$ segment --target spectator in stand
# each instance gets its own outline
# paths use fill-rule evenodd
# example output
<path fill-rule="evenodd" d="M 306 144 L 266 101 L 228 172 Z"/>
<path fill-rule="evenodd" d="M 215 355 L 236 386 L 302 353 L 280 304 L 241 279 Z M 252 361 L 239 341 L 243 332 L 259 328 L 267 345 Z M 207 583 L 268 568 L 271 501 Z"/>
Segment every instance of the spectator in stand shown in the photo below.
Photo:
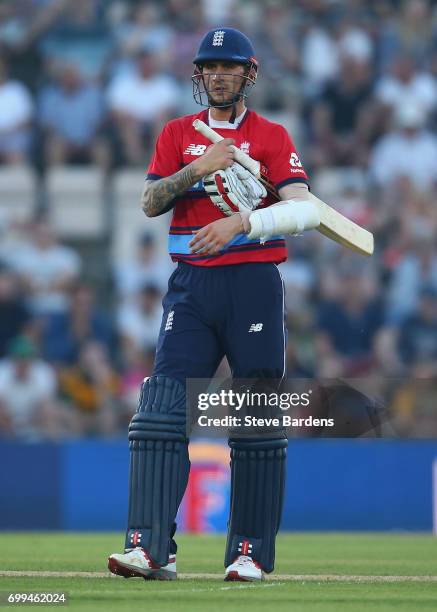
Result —
<path fill-rule="evenodd" d="M 45 153 L 46 163 L 50 165 L 59 165 L 67 163 L 77 163 L 81 164 L 93 162 L 104 168 L 108 167 L 109 153 L 106 143 L 102 140 L 101 129 L 105 116 L 102 92 L 99 87 L 82 77 L 77 66 L 70 64 L 59 66 L 55 73 L 55 81 L 50 85 L 46 85 L 40 93 L 39 120 L 44 133 L 45 141 Z"/>
<path fill-rule="evenodd" d="M 282 124 L 294 134 L 295 138 L 299 139 L 299 125 L 300 119 L 298 110 L 302 95 L 302 89 L 300 75 L 299 35 L 298 24 L 285 4 L 274 2 L 252 3 L 250 9 L 253 13 L 249 21 L 248 28 L 244 23 L 244 17 L 249 14 L 249 8 L 245 12 L 241 11 L 240 16 L 242 23 L 240 27 L 243 32 L 249 33 L 253 27 L 253 33 L 250 37 L 254 44 L 258 58 L 262 58 L 263 87 L 255 88 L 251 94 L 251 105 L 255 108 L 264 108 L 267 113 L 267 118 Z"/>
<path fill-rule="evenodd" d="M 31 240 L 26 247 L 9 254 L 8 261 L 14 271 L 18 273 L 29 296 L 29 304 L 34 315 L 48 315 L 53 313 L 66 312 L 69 301 L 69 292 L 79 276 L 81 261 L 79 255 L 72 249 L 59 243 L 54 231 L 47 221 L 40 219 L 31 226 Z"/>
<path fill-rule="evenodd" d="M 391 410 L 394 417 L 393 423 L 398 434 L 403 436 L 428 438 L 437 436 L 437 425 L 435 401 L 437 389 L 437 288 L 425 285 L 421 290 L 419 299 L 416 308 L 398 330 L 397 345 L 397 350 L 403 365 L 402 375 L 396 387 L 391 404 Z"/>
<path fill-rule="evenodd" d="M 419 237 L 409 250 L 402 256 L 392 274 L 387 290 L 386 318 L 390 324 L 402 325 L 406 318 L 410 317 L 418 305 L 421 287 L 425 285 L 437 292 L 437 251 L 435 245 L 435 238 L 432 234 L 427 237 Z"/>
<path fill-rule="evenodd" d="M 77 364 L 60 370 L 59 377 L 60 391 L 71 417 L 71 424 L 75 434 L 91 436 L 96 435 L 110 436 L 118 433 L 118 426 L 117 405 L 120 388 L 120 380 L 110 363 L 104 346 L 94 341 L 84 342 L 81 348 Z"/>
<path fill-rule="evenodd" d="M 49 62 L 63 60 L 79 64 L 84 73 L 93 78 L 99 77 L 105 68 L 105 64 L 110 58 L 113 46 L 111 35 L 106 18 L 106 12 L 111 3 L 104 0 L 55 0 L 56 3 L 61 5 L 56 13 L 55 18 L 50 28 L 44 35 L 40 43 L 42 52 Z"/>
<path fill-rule="evenodd" d="M 115 77 L 109 86 L 107 94 L 107 102 L 115 124 L 116 136 L 122 148 L 123 161 L 137 165 L 143 165 L 152 143 L 163 125 L 176 111 L 179 90 L 174 79 L 160 72 L 157 64 L 158 58 L 151 50 L 143 49 L 138 55 L 134 72 Z"/>
<path fill-rule="evenodd" d="M 64 5 L 70 0 L 46 0 L 42 2 L 35 2 L 27 0 L 14 0 L 14 2 L 0 2 L 0 42 L 3 54 L 7 56 L 11 69 L 11 74 L 18 80 L 25 84 L 34 93 L 44 77 L 44 64 L 41 49 L 41 41 L 46 33 L 52 28 L 60 13 L 64 10 Z"/>
<path fill-rule="evenodd" d="M 320 27 L 321 26 L 315 23 L 310 25 L 303 33 L 300 55 L 301 55 L 300 66 L 304 76 L 303 83 L 306 95 L 311 97 L 320 94 L 324 87 L 330 82 L 335 80 L 339 71 L 339 57 L 337 45 L 332 34 L 328 29 Z"/>
<path fill-rule="evenodd" d="M 396 181 L 405 176 L 409 178 L 418 190 L 428 190 L 437 182 L 437 137 L 425 127 L 425 118 L 423 110 L 416 106 L 408 104 L 399 108 L 395 118 L 395 129 L 380 139 L 373 150 L 370 161 L 370 172 L 377 185 L 381 187 L 393 186 Z"/>
<path fill-rule="evenodd" d="M 19 282 L 17 276 L 11 272 L 8 268 L 0 263 L 0 359 L 6 356 L 8 348 L 12 339 L 30 330 L 32 319 L 28 308 L 23 297 L 20 293 L 19 288 Z"/>
<path fill-rule="evenodd" d="M 51 438 L 56 439 L 66 430 L 56 402 L 56 395 L 57 385 L 55 372 L 49 364 L 36 358 L 36 346 L 26 336 L 18 336 L 11 342 L 7 359 L 0 360 L 0 431 L 3 435 L 32 440 Z"/>
<path fill-rule="evenodd" d="M 437 288 L 432 286 L 427 286 L 422 288 L 418 305 L 411 315 L 404 323 L 400 329 L 399 338 L 399 351 L 402 359 L 407 368 L 409 375 L 415 378 L 435 378 L 437 374 Z"/>
<path fill-rule="evenodd" d="M 307 303 L 303 309 L 298 312 L 287 312 L 286 324 L 291 337 L 291 341 L 287 343 L 286 352 L 286 364 L 287 374 L 290 378 L 295 377 L 312 377 L 315 373 L 315 363 L 316 359 L 314 341 L 313 341 L 315 329 L 315 309 Z"/>
<path fill-rule="evenodd" d="M 374 53 L 374 45 L 371 37 L 368 31 L 362 27 L 359 21 L 355 21 L 349 17 L 345 17 L 340 23 L 338 28 L 337 39 L 338 50 L 341 55 L 353 58 L 359 61 L 368 62 L 372 62 Z"/>
<path fill-rule="evenodd" d="M 310 158 L 314 166 L 325 165 L 335 165 L 344 166 L 363 165 L 367 160 L 370 143 L 373 133 L 371 117 L 373 83 L 370 62 L 365 59 L 357 59 L 351 56 L 342 55 L 341 70 L 337 79 L 328 83 L 315 103 L 312 119 L 312 130 L 314 130 L 314 142 L 310 149 Z"/>
<path fill-rule="evenodd" d="M 160 254 L 157 249 L 156 237 L 153 234 L 145 233 L 139 237 L 135 258 L 125 261 L 119 261 L 115 262 L 115 283 L 118 295 L 124 300 L 130 300 L 139 293 L 137 292 L 148 283 L 156 284 L 164 294 L 167 287 L 168 279 L 175 266 L 171 261 L 167 254 Z"/>
<path fill-rule="evenodd" d="M 339 271 L 336 281 L 336 286 L 330 289 L 331 295 L 323 295 L 323 287 L 320 301 L 318 307 L 318 321 L 316 339 L 316 346 L 318 354 L 316 361 L 321 376 L 329 377 L 362 375 L 368 373 L 373 365 L 374 357 L 374 343 L 377 335 L 383 324 L 383 310 L 381 301 L 377 295 L 377 287 L 376 280 L 365 274 L 359 267 L 352 266 Z"/>
<path fill-rule="evenodd" d="M 404 0 L 400 6 L 394 7 L 396 11 L 388 21 L 380 26 L 379 51 L 383 68 L 395 58 L 403 54 L 409 54 L 416 62 L 423 64 L 427 62 L 432 51 L 435 47 L 435 20 L 432 13 L 432 8 L 435 3 L 428 0 Z"/>
<path fill-rule="evenodd" d="M 106 313 L 98 308 L 95 303 L 95 295 L 92 287 L 81 282 L 72 290 L 70 303 L 67 311 L 54 313 L 47 317 L 44 322 L 41 341 L 43 354 L 46 359 L 57 365 L 71 365 L 77 362 L 83 346 L 92 340 L 97 342 L 104 347 L 106 353 L 112 354 L 114 347 L 114 332 L 112 324 Z"/>
<path fill-rule="evenodd" d="M 162 316 L 162 306 L 161 304 L 162 294 L 160 290 L 156 285 L 149 283 L 142 288 L 137 294 L 135 302 L 122 304 L 119 310 L 117 318 L 118 331 L 121 338 L 122 344 L 124 351 L 129 351 L 133 348 L 144 350 L 150 349 L 155 347 L 157 342 Z"/>
<path fill-rule="evenodd" d="M 173 33 L 173 29 L 170 23 L 162 19 L 162 8 L 153 3 L 140 3 L 129 7 L 125 18 L 118 24 L 114 27 L 114 35 L 118 45 L 118 57 L 116 64 L 123 66 L 123 59 L 128 60 L 139 52 L 146 46 L 154 52 L 158 53 L 164 58 L 166 57 L 171 44 Z"/>
<path fill-rule="evenodd" d="M 299 51 L 297 45 L 296 27 L 290 12 L 284 4 L 273 2 L 267 2 L 258 6 L 259 13 L 257 21 L 259 28 L 254 37 L 254 42 L 258 55 L 262 60 L 263 70 L 266 78 L 276 77 L 287 78 L 291 71 L 299 70 Z"/>
<path fill-rule="evenodd" d="M 0 162 L 9 164 L 14 163 L 24 163 L 28 161 L 31 142 L 31 124 L 33 112 L 33 101 L 27 89 L 22 83 L 12 80 L 8 77 L 8 68 L 4 60 L 0 58 Z"/>
<path fill-rule="evenodd" d="M 173 33 L 173 44 L 172 53 L 176 63 L 191 63 L 196 46 L 196 40 L 207 27 L 205 20 L 204 9 L 204 4 L 196 0 L 168 0 L 166 8 L 166 13 L 165 20 L 172 23 Z"/>
<path fill-rule="evenodd" d="M 375 89 L 375 96 L 381 103 L 389 107 L 395 115 L 406 107 L 414 107 L 419 109 L 423 112 L 424 120 L 434 110 L 437 103 L 437 80 L 431 73 L 424 71 L 417 71 L 415 64 L 412 58 L 408 56 L 399 56 L 395 58 L 390 74 L 384 74 L 377 83 Z"/>

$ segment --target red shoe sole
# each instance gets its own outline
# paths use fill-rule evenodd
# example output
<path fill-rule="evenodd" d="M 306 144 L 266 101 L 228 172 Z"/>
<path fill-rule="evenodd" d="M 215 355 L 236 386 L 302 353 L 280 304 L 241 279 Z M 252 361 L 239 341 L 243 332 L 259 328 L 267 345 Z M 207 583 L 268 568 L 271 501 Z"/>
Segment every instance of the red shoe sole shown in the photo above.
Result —
<path fill-rule="evenodd" d="M 120 563 L 116 559 L 108 558 L 108 568 L 111 573 L 127 578 L 137 577 L 146 580 L 158 580 L 167 581 L 176 579 L 176 573 L 173 577 L 167 574 L 163 574 L 159 572 L 154 570 L 150 571 L 150 573 L 145 571 L 144 573 L 140 570 L 136 570 L 131 567 L 127 567 Z"/>
<path fill-rule="evenodd" d="M 127 578 L 135 577 L 139 577 L 143 578 L 145 576 L 138 571 L 126 567 L 121 564 L 113 558 L 108 558 L 108 568 L 111 573 Z"/>
<path fill-rule="evenodd" d="M 228 573 L 229 574 L 225 577 L 225 581 L 234 581 L 249 582 L 253 581 L 251 579 L 240 576 L 238 572 L 236 571 L 232 571 Z"/>

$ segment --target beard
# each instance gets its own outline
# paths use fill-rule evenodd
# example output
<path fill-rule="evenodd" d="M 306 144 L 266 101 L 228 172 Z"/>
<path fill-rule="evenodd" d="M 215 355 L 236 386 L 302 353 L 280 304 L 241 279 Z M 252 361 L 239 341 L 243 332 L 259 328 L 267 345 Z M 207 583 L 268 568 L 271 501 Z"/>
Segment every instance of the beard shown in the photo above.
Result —
<path fill-rule="evenodd" d="M 210 105 L 213 106 L 225 108 L 230 107 L 241 99 L 242 77 L 236 75 L 231 79 L 228 78 L 220 83 L 215 83 L 211 80 L 204 81 L 206 91 Z M 219 89 L 214 91 L 214 87 Z"/>
<path fill-rule="evenodd" d="M 220 92 L 212 92 L 208 91 L 207 94 L 209 104 L 213 107 L 228 108 L 240 100 L 240 92 L 234 93 L 228 91 Z"/>
<path fill-rule="evenodd" d="M 209 75 L 204 75 L 199 71 L 195 71 L 192 77 L 194 99 L 199 105 L 218 108 L 230 108 L 246 97 L 246 86 L 249 78 L 245 75 L 224 75 L 224 78 L 218 80 L 218 82 Z"/>

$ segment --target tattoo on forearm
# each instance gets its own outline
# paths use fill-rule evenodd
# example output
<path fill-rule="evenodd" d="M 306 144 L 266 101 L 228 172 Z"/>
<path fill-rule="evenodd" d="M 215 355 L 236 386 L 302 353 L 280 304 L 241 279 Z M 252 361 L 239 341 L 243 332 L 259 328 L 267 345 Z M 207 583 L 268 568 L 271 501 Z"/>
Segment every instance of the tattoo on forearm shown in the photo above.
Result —
<path fill-rule="evenodd" d="M 168 210 L 168 204 L 176 197 L 182 194 L 196 183 L 201 177 L 192 165 L 190 164 L 180 170 L 171 176 L 156 180 L 146 180 L 146 181 L 141 201 L 142 209 L 147 216 L 151 217 L 156 216 Z"/>

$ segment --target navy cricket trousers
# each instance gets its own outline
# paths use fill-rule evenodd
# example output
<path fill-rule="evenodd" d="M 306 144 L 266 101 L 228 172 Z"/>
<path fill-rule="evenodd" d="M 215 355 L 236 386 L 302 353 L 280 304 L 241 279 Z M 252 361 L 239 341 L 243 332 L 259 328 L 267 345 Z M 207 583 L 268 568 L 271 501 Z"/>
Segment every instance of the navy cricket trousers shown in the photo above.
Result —
<path fill-rule="evenodd" d="M 169 376 L 185 384 L 187 378 L 212 378 L 222 358 L 226 355 L 234 378 L 272 378 L 281 379 L 285 373 L 285 351 L 286 337 L 283 282 L 277 266 L 272 263 L 249 263 L 212 267 L 202 267 L 179 263 L 169 280 L 168 291 L 163 300 L 164 313 L 159 336 L 153 375 Z"/>

